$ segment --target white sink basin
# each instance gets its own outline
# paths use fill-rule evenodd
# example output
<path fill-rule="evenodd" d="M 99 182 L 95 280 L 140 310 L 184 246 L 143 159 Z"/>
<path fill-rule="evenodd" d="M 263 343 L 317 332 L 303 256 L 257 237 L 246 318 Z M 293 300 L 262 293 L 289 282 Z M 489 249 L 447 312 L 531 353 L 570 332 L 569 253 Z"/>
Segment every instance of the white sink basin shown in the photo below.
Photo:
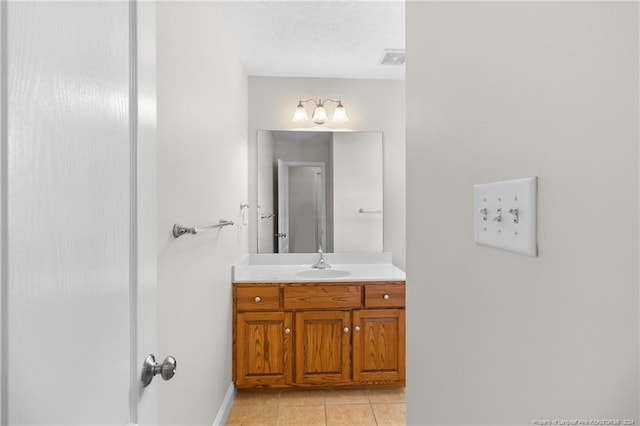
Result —
<path fill-rule="evenodd" d="M 332 269 L 314 269 L 310 270 L 301 271 L 295 274 L 296 276 L 304 278 L 334 278 L 345 277 L 351 275 L 350 272 Z"/>

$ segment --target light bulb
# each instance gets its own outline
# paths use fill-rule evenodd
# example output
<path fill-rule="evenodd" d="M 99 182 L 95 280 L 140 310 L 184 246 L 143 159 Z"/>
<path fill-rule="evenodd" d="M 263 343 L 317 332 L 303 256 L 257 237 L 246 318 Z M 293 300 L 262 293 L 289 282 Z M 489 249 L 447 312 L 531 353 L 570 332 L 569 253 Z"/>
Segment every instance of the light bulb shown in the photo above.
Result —
<path fill-rule="evenodd" d="M 305 108 L 300 101 L 293 116 L 293 121 L 301 121 L 308 120 L 308 117 L 307 112 Z"/>
<path fill-rule="evenodd" d="M 334 122 L 345 122 L 349 120 L 345 109 L 343 105 L 342 105 L 340 101 L 334 112 L 333 119 Z"/>
<path fill-rule="evenodd" d="M 317 124 L 321 125 L 325 123 L 328 119 L 326 110 L 325 109 L 322 104 L 319 104 L 315 109 L 312 115 L 312 121 Z"/>

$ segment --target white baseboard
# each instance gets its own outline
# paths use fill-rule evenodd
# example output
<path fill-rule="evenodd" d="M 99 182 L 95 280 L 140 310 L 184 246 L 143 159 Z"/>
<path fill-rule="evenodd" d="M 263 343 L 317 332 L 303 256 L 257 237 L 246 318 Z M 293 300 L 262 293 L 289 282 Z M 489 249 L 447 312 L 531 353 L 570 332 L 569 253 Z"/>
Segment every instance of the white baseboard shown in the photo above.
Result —
<path fill-rule="evenodd" d="M 230 384 L 215 419 L 214 418 L 213 426 L 224 426 L 233 405 L 235 399 L 236 391 L 232 382 Z"/>

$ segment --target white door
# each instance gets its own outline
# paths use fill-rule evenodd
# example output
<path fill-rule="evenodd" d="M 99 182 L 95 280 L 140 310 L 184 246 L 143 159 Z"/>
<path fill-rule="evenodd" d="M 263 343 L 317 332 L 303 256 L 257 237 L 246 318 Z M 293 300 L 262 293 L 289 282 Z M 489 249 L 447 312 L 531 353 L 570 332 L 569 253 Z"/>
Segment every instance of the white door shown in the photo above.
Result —
<path fill-rule="evenodd" d="M 1 107 L 0 194 L 2 306 L 2 370 L 0 395 L 2 424 L 21 425 L 156 424 L 156 381 L 144 390 L 139 381 L 143 357 L 155 349 L 155 164 L 153 143 L 155 127 L 155 8 L 153 3 L 116 1 L 88 2 L 42 2 L 2 1 L 1 12 Z"/>
<path fill-rule="evenodd" d="M 279 159 L 277 160 L 278 172 L 278 212 L 277 216 L 278 220 L 278 229 L 276 235 L 278 243 L 278 253 L 289 253 L 289 167 L 286 161 Z"/>

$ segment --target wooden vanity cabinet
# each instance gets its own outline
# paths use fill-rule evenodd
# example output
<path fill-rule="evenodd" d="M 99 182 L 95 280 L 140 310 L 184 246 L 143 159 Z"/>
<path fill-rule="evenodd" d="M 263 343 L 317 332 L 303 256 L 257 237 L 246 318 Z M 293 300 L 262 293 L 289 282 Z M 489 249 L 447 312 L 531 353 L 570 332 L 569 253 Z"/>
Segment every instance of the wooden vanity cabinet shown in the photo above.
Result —
<path fill-rule="evenodd" d="M 389 309 L 387 310 L 359 310 L 353 312 L 354 331 L 353 336 L 353 382 L 393 382 L 405 380 L 405 309 Z"/>
<path fill-rule="evenodd" d="M 325 388 L 369 385 L 403 386 L 405 382 L 405 337 L 404 282 L 351 283 L 286 283 L 278 284 L 248 283 L 234 284 L 233 361 L 234 382 L 237 388 L 317 387 Z"/>
<path fill-rule="evenodd" d="M 405 284 L 397 282 L 380 285 L 376 283 L 369 283 L 364 286 L 364 309 L 353 311 L 353 323 L 354 327 L 353 342 L 353 380 L 357 382 L 362 381 L 369 381 L 392 382 L 405 380 Z"/>
<path fill-rule="evenodd" d="M 258 285 L 249 287 L 235 286 L 233 294 L 234 308 L 234 329 L 233 360 L 234 377 L 237 387 L 249 387 L 282 386 L 292 382 L 293 350 L 293 313 L 280 310 L 280 295 L 281 291 L 278 285 Z"/>
<path fill-rule="evenodd" d="M 350 311 L 303 311 L 295 313 L 295 383 L 309 385 L 344 384 L 350 382 L 351 370 L 350 323 Z"/>
<path fill-rule="evenodd" d="M 235 347 L 234 354 L 236 377 L 236 386 L 241 387 L 282 386 L 292 382 L 292 368 L 293 340 L 291 335 L 292 323 L 292 312 L 239 312 L 236 316 L 236 340 L 243 343 Z"/>

